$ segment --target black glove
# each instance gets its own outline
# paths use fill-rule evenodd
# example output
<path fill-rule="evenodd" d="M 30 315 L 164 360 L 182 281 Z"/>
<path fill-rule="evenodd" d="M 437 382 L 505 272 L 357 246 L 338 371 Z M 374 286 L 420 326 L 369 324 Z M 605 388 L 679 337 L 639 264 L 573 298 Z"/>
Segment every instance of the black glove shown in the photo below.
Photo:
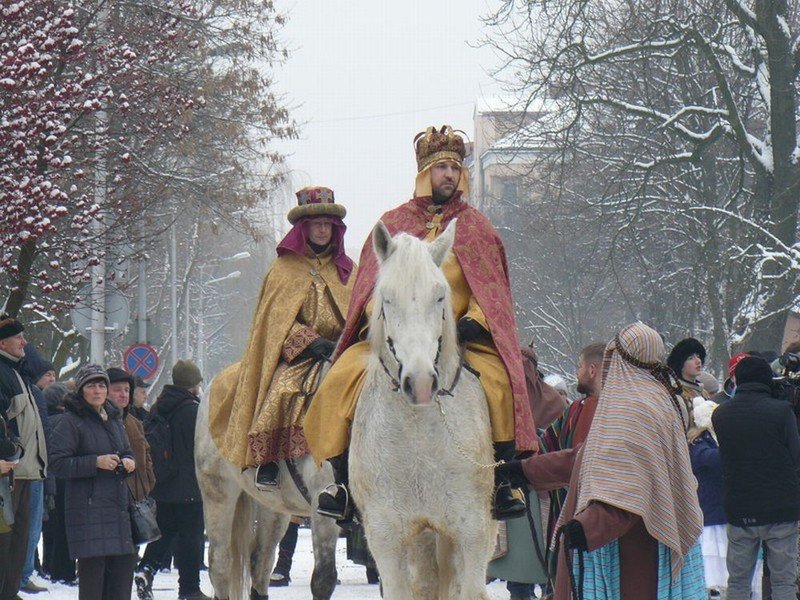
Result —
<path fill-rule="evenodd" d="M 335 344 L 326 338 L 319 337 L 310 343 L 305 352 L 306 352 L 312 357 L 318 359 L 328 359 L 332 355 L 335 348 Z"/>
<path fill-rule="evenodd" d="M 567 522 L 563 527 L 565 535 L 565 543 L 568 548 L 583 551 L 588 551 L 588 545 L 582 524 L 574 519 Z"/>
<path fill-rule="evenodd" d="M 462 317 L 457 324 L 457 328 L 458 342 L 462 344 L 483 339 L 490 337 L 489 332 L 478 322 L 468 317 Z"/>
<path fill-rule="evenodd" d="M 527 481 L 522 466 L 521 460 L 510 460 L 512 461 L 507 461 L 495 467 L 495 473 L 500 477 L 509 481 L 513 487 L 519 487 L 528 482 Z"/>

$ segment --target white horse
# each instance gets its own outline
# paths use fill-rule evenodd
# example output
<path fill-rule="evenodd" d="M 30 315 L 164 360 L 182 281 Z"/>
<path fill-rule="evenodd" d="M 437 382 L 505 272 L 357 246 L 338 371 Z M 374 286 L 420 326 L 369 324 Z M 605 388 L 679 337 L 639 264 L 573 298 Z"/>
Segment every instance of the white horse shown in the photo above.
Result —
<path fill-rule="evenodd" d="M 195 458 L 198 482 L 203 496 L 205 524 L 209 543 L 209 572 L 216 599 L 222 600 L 242 600 L 247 597 L 247 583 L 251 582 L 249 596 L 250 600 L 265 600 L 268 596 L 269 578 L 275 557 L 275 550 L 287 527 L 291 515 L 310 516 L 315 563 L 311 584 L 313 600 L 328 600 L 332 595 L 337 579 L 335 552 L 339 529 L 334 520 L 316 514 L 317 494 L 334 481 L 329 464 L 320 470 L 309 455 L 295 461 L 293 470 L 305 489 L 301 491 L 285 461 L 280 462 L 280 488 L 266 493 L 256 489 L 252 475 L 248 476 L 220 455 L 208 428 L 209 396 L 226 393 L 219 388 L 228 377 L 221 377 L 212 381 L 198 412 L 195 434 Z"/>
<path fill-rule="evenodd" d="M 374 309 L 369 327 L 372 353 L 363 390 L 359 398 L 353 424 L 349 469 L 352 494 L 361 512 L 370 549 L 375 557 L 386 600 L 467 600 L 486 599 L 485 572 L 495 542 L 496 524 L 490 514 L 493 486 L 491 433 L 485 396 L 479 381 L 461 364 L 449 286 L 440 267 L 454 242 L 455 221 L 430 245 L 404 233 L 392 238 L 380 221 L 373 231 L 373 244 L 381 267 L 374 292 Z"/>

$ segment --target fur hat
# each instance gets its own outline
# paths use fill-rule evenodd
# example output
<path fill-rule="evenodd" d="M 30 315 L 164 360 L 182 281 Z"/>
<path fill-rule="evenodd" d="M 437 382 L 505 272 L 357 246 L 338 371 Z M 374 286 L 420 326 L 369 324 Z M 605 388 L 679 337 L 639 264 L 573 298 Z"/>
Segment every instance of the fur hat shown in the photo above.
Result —
<path fill-rule="evenodd" d="M 188 389 L 193 387 L 203 381 L 202 375 L 198 367 L 191 360 L 179 360 L 174 366 L 172 370 L 172 379 L 175 386 Z"/>
<path fill-rule="evenodd" d="M 94 364 L 90 364 L 81 368 L 78 372 L 75 377 L 76 392 L 80 393 L 82 387 L 91 381 L 97 380 L 101 380 L 105 382 L 107 387 L 110 384 L 108 375 L 104 369 L 99 365 Z"/>
<path fill-rule="evenodd" d="M 292 208 L 287 215 L 289 222 L 293 225 L 303 217 L 333 216 L 342 219 L 346 216 L 346 210 L 343 205 L 335 203 L 334 193 L 332 189 L 321 186 L 310 186 L 302 189 L 296 192 L 296 196 L 298 201 L 298 206 Z"/>
<path fill-rule="evenodd" d="M 687 359 L 696 353 L 705 364 L 706 354 L 706 349 L 699 341 L 693 338 L 687 338 L 678 342 L 673 348 L 667 360 L 667 364 L 679 378 L 681 377 L 683 366 Z"/>
<path fill-rule="evenodd" d="M 8 338 L 18 334 L 24 331 L 24 326 L 17 320 L 6 314 L 2 314 L 0 317 L 0 340 Z"/>
<path fill-rule="evenodd" d="M 736 367 L 735 376 L 737 387 L 747 383 L 759 383 L 767 385 L 772 385 L 773 377 L 773 372 L 768 362 L 762 358 L 753 356 L 749 356 L 742 359 Z"/>

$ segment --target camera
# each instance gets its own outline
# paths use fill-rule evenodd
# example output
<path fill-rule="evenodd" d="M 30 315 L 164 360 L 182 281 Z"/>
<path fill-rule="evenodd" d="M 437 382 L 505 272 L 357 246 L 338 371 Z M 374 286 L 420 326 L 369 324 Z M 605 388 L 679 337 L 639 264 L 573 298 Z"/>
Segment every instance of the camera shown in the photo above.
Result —
<path fill-rule="evenodd" d="M 800 373 L 800 354 L 791 352 L 786 352 L 779 357 L 779 364 L 783 367 L 785 375 Z"/>
<path fill-rule="evenodd" d="M 778 362 L 783 368 L 781 376 L 775 378 L 774 383 L 778 397 L 787 400 L 791 405 L 800 425 L 800 354 L 791 352 L 786 352 L 778 358 Z"/>
<path fill-rule="evenodd" d="M 124 477 L 128 475 L 128 473 L 122 461 L 123 457 L 122 453 L 117 452 L 117 456 L 119 457 L 120 461 L 114 469 L 114 474 L 120 476 Z"/>

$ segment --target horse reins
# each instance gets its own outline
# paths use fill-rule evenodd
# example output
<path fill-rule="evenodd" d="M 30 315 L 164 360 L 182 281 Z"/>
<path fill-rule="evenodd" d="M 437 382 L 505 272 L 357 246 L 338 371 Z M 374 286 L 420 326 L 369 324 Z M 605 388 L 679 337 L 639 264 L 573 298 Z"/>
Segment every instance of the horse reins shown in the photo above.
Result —
<path fill-rule="evenodd" d="M 466 369 L 479 377 L 478 372 L 473 369 L 465 362 L 463 346 L 459 351 L 459 364 L 451 384 L 447 389 L 438 388 L 436 392 L 436 403 L 443 421 L 451 440 L 461 455 L 474 466 L 482 470 L 494 469 L 505 461 L 499 461 L 488 464 L 481 463 L 472 458 L 457 438 L 450 425 L 441 402 L 441 397 L 454 397 L 453 391 L 459 382 L 462 370 Z M 386 336 L 385 343 L 398 365 L 398 374 L 396 379 L 391 373 L 381 356 L 379 356 L 379 361 L 395 392 L 399 391 L 401 386 L 398 380 L 403 366 L 396 353 L 392 337 Z M 439 335 L 437 352 L 434 362 L 434 369 L 438 380 L 438 364 L 441 352 L 443 337 Z M 386 321 L 382 302 L 378 319 Z M 443 308 L 442 319 L 445 320 L 445 313 Z"/>
<path fill-rule="evenodd" d="M 394 341 L 390 336 L 386 336 L 385 343 L 391 354 L 397 364 L 397 376 L 395 377 L 391 372 L 383 359 L 379 354 L 379 362 L 390 381 L 393 391 L 398 392 L 401 388 L 400 380 L 403 365 L 396 353 Z M 464 354 L 462 350 L 459 353 L 459 364 L 453 380 L 450 386 L 446 389 L 438 388 L 436 392 L 436 397 L 447 396 L 453 397 L 453 391 L 459 382 L 462 369 L 466 366 L 464 362 Z M 439 361 L 441 354 L 443 340 L 443 336 L 439 335 L 437 342 L 437 351 L 434 360 L 434 370 L 438 382 L 439 378 Z M 385 321 L 385 314 L 383 304 L 381 302 L 381 309 L 377 319 Z M 445 313 L 443 308 L 442 316 L 442 320 L 445 321 Z"/>

